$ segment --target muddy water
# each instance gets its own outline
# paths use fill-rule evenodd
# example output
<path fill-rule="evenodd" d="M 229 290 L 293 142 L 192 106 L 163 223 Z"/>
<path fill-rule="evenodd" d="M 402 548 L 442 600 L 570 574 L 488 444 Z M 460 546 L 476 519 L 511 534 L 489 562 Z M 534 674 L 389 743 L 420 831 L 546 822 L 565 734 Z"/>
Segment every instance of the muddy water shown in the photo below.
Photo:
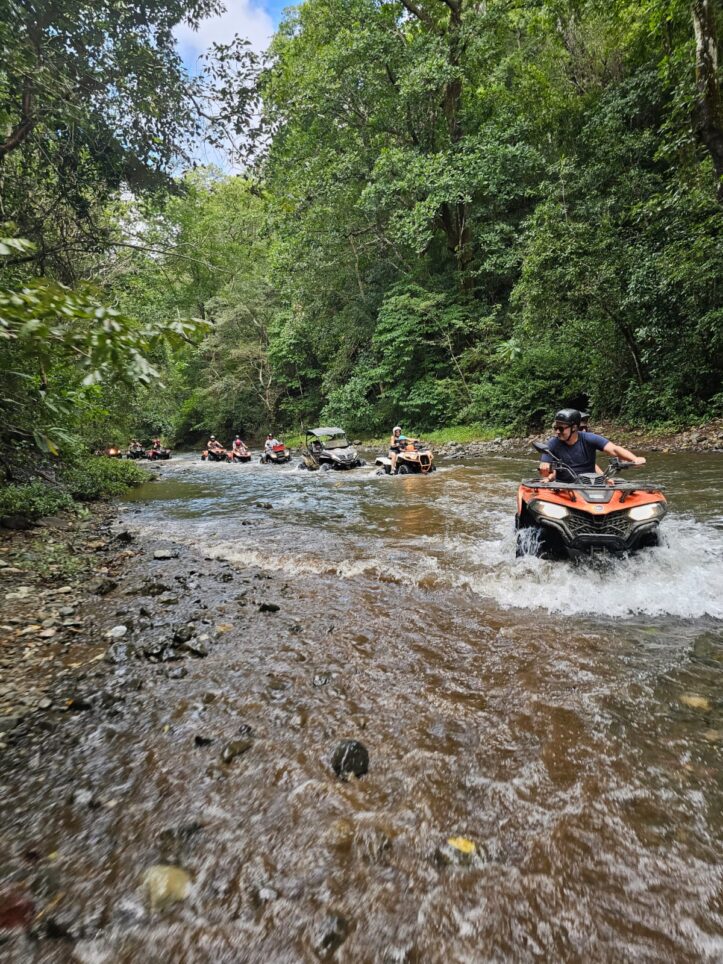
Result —
<path fill-rule="evenodd" d="M 515 558 L 511 527 L 516 481 L 530 469 L 527 458 L 489 458 L 472 465 L 449 462 L 430 478 L 378 478 L 369 467 L 345 474 L 304 473 L 288 468 L 219 465 L 178 458 L 126 508 L 126 518 L 143 538 L 161 533 L 182 546 L 176 576 L 195 569 L 177 606 L 205 613 L 215 641 L 207 658 L 186 662 L 187 677 L 171 680 L 167 667 L 143 662 L 114 669 L 124 697 L 111 718 L 79 714 L 65 726 L 74 739 L 63 759 L 40 748 L 2 803 L 20 839 L 10 861 L 33 849 L 57 854 L 43 872 L 59 877 L 49 889 L 70 920 L 61 943 L 12 943 L 19 959 L 61 960 L 75 948 L 77 959 L 219 961 L 401 961 L 572 960 L 711 961 L 723 958 L 721 883 L 723 592 L 720 457 L 653 455 L 648 475 L 667 484 L 671 503 L 664 545 L 633 558 L 589 567 Z M 139 884 L 144 867 L 166 860 L 185 866 L 194 879 L 192 896 L 161 915 L 148 913 Z M 339 738 L 361 739 L 371 754 L 368 775 L 345 783 L 336 780 L 328 762 Z M 246 724 L 254 728 L 253 747 L 230 765 L 219 764 L 219 749 Z M 475 855 L 458 861 L 444 843 L 457 835 L 475 842 Z M 83 810 L 71 801 L 74 786 L 91 787 L 95 806 Z M 272 602 L 280 611 L 260 614 L 258 605 Z M 215 741 L 198 748 L 197 735 Z"/>

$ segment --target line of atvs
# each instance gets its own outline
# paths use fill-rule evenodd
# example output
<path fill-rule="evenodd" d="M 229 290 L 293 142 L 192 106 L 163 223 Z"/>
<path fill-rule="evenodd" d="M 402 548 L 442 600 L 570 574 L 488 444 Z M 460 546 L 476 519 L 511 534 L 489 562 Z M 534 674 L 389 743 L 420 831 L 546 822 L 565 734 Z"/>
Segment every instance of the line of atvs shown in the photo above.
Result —
<path fill-rule="evenodd" d="M 146 448 L 138 442 L 132 442 L 125 454 L 119 447 L 111 446 L 96 454 L 102 454 L 108 457 L 121 459 L 124 458 L 135 460 L 145 459 L 150 461 L 167 460 L 171 458 L 171 449 L 162 447 L 159 441 L 154 441 L 150 447 Z"/>

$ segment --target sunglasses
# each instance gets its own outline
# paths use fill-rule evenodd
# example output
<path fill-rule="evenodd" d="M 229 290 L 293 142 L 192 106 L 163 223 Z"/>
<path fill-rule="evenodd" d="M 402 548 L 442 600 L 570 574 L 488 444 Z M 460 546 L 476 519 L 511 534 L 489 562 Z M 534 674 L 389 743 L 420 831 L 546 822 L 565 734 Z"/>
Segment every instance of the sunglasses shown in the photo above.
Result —
<path fill-rule="evenodd" d="M 571 426 L 564 424 L 566 425 L 553 425 L 553 431 L 556 433 L 561 433 L 563 432 L 567 429 L 571 428 Z"/>

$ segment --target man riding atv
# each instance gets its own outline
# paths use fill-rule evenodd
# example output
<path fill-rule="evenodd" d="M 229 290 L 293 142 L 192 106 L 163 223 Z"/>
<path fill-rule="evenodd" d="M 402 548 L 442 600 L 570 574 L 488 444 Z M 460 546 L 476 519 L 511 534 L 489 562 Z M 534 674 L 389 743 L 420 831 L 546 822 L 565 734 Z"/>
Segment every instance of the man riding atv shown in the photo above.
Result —
<path fill-rule="evenodd" d="M 542 454 L 539 469 L 543 481 L 570 481 L 572 476 L 563 469 L 557 471 L 550 466 L 555 458 L 571 467 L 572 471 L 577 474 L 599 472 L 596 462 L 596 452 L 601 451 L 613 457 L 642 466 L 647 460 L 643 457 L 638 457 L 628 450 L 597 434 L 580 430 L 581 414 L 577 409 L 566 408 L 558 411 L 554 417 L 553 428 L 555 435 L 547 441 L 547 447 L 551 452 Z"/>

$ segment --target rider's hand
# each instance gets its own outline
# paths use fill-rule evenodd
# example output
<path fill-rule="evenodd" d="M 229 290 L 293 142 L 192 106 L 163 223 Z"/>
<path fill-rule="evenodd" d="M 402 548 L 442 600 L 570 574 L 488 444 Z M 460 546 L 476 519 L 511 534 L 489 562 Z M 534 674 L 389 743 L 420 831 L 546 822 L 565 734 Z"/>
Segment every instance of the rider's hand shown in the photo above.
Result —
<path fill-rule="evenodd" d="M 638 465 L 642 465 L 646 464 L 646 458 L 644 457 L 635 457 L 633 461 L 634 461 L 634 464 Z"/>

